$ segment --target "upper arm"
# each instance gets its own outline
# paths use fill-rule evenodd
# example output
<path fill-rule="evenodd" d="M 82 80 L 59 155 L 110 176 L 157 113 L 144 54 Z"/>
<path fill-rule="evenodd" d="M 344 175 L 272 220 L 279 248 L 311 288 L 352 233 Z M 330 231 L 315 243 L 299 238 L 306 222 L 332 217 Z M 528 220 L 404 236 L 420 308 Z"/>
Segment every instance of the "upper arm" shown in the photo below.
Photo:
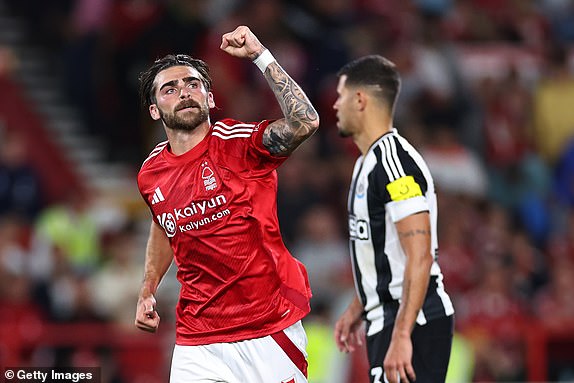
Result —
<path fill-rule="evenodd" d="M 409 215 L 396 222 L 395 224 L 401 245 L 407 257 L 414 256 L 420 256 L 425 257 L 425 253 L 428 257 L 428 259 L 432 264 L 431 243 L 431 233 L 430 216 L 427 211 L 424 211 Z"/>
<path fill-rule="evenodd" d="M 283 118 L 275 121 L 268 125 L 264 133 L 263 132 L 262 142 L 266 149 L 274 156 L 288 156 L 304 141 L 313 134 L 316 128 L 309 128 L 300 123 L 300 126 L 290 126 L 285 118 Z"/>
<path fill-rule="evenodd" d="M 147 250 L 147 255 L 154 254 L 158 254 L 164 257 L 172 257 L 173 253 L 170 245 L 169 240 L 165 233 L 164 229 L 156 222 L 152 220 L 148 239 Z"/>

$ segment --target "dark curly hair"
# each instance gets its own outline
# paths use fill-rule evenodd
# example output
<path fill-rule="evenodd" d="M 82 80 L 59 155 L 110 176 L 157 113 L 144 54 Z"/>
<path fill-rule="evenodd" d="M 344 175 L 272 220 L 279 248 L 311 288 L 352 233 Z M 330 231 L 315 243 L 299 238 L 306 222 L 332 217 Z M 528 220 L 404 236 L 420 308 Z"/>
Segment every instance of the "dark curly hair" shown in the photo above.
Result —
<path fill-rule="evenodd" d="M 158 59 L 146 70 L 139 75 L 140 86 L 139 87 L 140 99 L 144 107 L 148 107 L 156 102 L 155 96 L 154 81 L 158 73 L 168 68 L 175 66 L 188 66 L 194 68 L 199 72 L 202 81 L 207 91 L 210 91 L 212 86 L 212 81 L 210 75 L 209 67 L 203 60 L 192 58 L 191 56 L 184 54 L 169 54 L 160 59 Z"/>

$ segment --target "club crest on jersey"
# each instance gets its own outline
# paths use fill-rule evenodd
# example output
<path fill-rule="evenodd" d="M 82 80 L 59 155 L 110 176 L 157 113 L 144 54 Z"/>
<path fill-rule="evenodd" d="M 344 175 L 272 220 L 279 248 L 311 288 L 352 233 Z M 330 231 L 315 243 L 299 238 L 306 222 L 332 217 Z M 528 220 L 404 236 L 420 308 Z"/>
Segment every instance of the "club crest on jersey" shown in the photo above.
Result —
<path fill-rule="evenodd" d="M 217 181 L 212 170 L 209 166 L 207 161 L 204 161 L 201 166 L 202 167 L 201 176 L 203 180 L 203 184 L 205 188 L 206 191 L 211 191 L 216 189 L 218 185 L 217 186 Z"/>
<path fill-rule="evenodd" d="M 359 198 L 364 198 L 365 194 L 365 185 L 363 181 L 361 179 L 358 184 L 356 190 L 356 197 Z"/>

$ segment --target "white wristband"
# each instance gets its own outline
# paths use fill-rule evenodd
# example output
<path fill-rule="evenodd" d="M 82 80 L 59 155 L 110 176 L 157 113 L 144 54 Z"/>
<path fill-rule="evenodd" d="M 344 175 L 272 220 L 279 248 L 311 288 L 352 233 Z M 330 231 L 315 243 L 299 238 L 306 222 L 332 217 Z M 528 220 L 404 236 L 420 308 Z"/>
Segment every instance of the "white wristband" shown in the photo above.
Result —
<path fill-rule="evenodd" d="M 253 62 L 260 70 L 263 74 L 267 68 L 272 62 L 276 61 L 274 57 L 268 49 L 265 49 Z"/>

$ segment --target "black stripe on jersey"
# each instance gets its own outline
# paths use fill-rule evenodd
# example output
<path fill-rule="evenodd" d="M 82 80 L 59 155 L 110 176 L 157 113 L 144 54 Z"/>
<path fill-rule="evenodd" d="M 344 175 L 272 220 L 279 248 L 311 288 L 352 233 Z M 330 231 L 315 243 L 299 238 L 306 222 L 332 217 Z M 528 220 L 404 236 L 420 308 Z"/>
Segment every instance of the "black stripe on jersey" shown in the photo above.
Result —
<path fill-rule="evenodd" d="M 384 323 L 385 327 L 390 325 L 394 323 L 399 310 L 400 304 L 398 300 L 393 300 L 395 301 L 387 302 L 383 303 L 384 307 Z"/>
<path fill-rule="evenodd" d="M 442 301 L 440 297 L 437 292 L 438 289 L 437 276 L 431 276 L 424 303 L 422 309 L 424 314 L 426 318 L 436 318 L 446 316 L 446 312 Z"/>
<path fill-rule="evenodd" d="M 351 238 L 350 243 L 350 249 L 352 260 L 352 264 L 355 265 L 354 270 L 355 274 L 355 278 L 357 282 L 356 285 L 359 291 L 359 296 L 364 307 L 366 303 L 366 295 L 363 288 L 362 283 L 362 275 L 359 268 L 357 259 L 356 244 L 356 240 Z M 350 190 L 349 201 L 349 210 L 350 214 L 354 214 L 354 209 L 356 190 L 358 181 L 362 168 L 363 164 L 362 163 L 359 170 L 357 173 L 357 177 L 353 180 L 353 184 Z"/>
<path fill-rule="evenodd" d="M 395 141 L 397 153 L 399 160 L 403 167 L 405 175 L 409 176 L 409 175 L 413 176 L 415 180 L 421 188 L 423 195 L 425 195 L 428 189 L 427 181 L 421 169 L 414 159 L 402 146 L 400 140 L 396 137 L 391 138 Z"/>
<path fill-rule="evenodd" d="M 391 302 L 393 299 L 389 291 L 389 285 L 392 279 L 391 269 L 388 258 L 385 253 L 386 234 L 385 207 L 384 201 L 380 197 L 382 190 L 377 190 L 382 186 L 387 194 L 386 187 L 382 185 L 381 180 L 388 180 L 387 174 L 382 165 L 382 151 L 379 145 L 372 150 L 377 160 L 378 161 L 369 175 L 369 185 L 375 185 L 375 187 L 369 188 L 367 195 L 367 200 L 369 211 L 370 220 L 371 240 L 375 256 L 375 263 L 377 274 L 377 285 L 376 289 L 381 302 Z"/>

